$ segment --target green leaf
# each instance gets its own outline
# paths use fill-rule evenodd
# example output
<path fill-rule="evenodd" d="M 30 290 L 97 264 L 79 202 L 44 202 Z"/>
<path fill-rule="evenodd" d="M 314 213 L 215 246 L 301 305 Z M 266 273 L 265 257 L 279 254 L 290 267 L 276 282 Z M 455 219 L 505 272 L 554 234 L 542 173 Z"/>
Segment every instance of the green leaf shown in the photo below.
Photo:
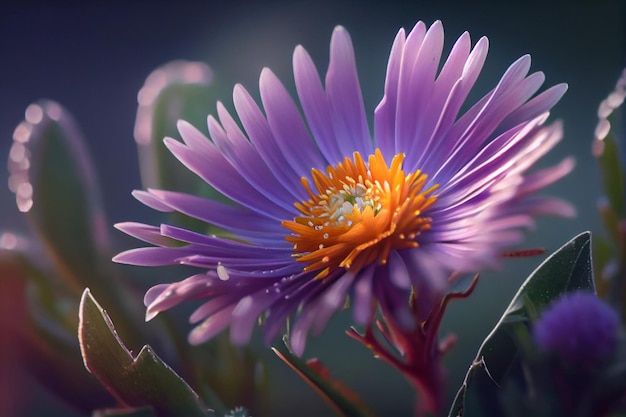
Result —
<path fill-rule="evenodd" d="M 213 85 L 213 77 L 211 69 L 205 63 L 176 60 L 165 64 L 153 71 L 147 78 L 138 96 L 139 103 L 135 127 L 135 139 L 138 146 L 141 175 L 144 188 L 161 188 L 195 193 L 202 182 L 197 176 L 186 169 L 167 149 L 163 143 L 164 137 L 181 138 L 176 127 L 178 120 L 185 120 L 207 134 L 207 116 L 215 106 L 216 100 Z"/>
<path fill-rule="evenodd" d="M 92 413 L 92 417 L 155 417 L 154 411 L 149 407 L 141 407 L 143 408 L 123 409 L 106 409 L 96 410 Z"/>
<path fill-rule="evenodd" d="M 538 314 L 551 302 L 565 293 L 580 290 L 595 291 L 591 258 L 591 236 L 588 231 L 577 236 L 560 248 L 542 263 L 524 282 L 496 326 L 484 341 L 458 392 L 450 412 L 451 417 L 462 416 L 473 417 L 483 415 L 493 415 L 493 409 L 499 402 L 499 391 L 505 379 L 519 375 L 521 371 L 519 357 L 521 348 L 517 342 L 528 337 L 528 328 L 535 320 Z"/>
<path fill-rule="evenodd" d="M 27 107 L 25 120 L 19 124 L 14 133 L 14 141 L 10 153 L 8 165 L 10 173 L 9 187 L 15 193 L 18 209 L 26 213 L 58 269 L 74 291 L 77 297 L 86 286 L 105 292 L 107 284 L 92 272 L 104 265 L 103 259 L 109 260 L 109 237 L 94 166 L 81 135 L 70 113 L 55 101 L 41 100 Z"/>
<path fill-rule="evenodd" d="M 208 415 L 208 409 L 204 406 L 195 392 L 168 366 L 157 356 L 150 346 L 144 346 L 137 356 L 133 356 L 119 338 L 107 314 L 91 295 L 90 291 L 86 288 L 81 299 L 79 317 L 79 341 L 85 366 L 121 404 L 130 407 L 151 406 L 157 416 L 179 416 L 199 417 Z"/>
<path fill-rule="evenodd" d="M 595 273 L 595 283 L 599 297 L 605 299 L 609 291 L 610 286 L 609 276 L 612 269 L 617 269 L 617 261 L 615 258 L 614 248 L 607 238 L 601 235 L 594 235 L 593 244 L 593 266 Z"/>
<path fill-rule="evenodd" d="M 250 347 L 244 346 L 232 346 L 229 336 L 226 332 L 219 335 L 206 344 L 194 347 L 185 353 L 192 359 L 196 367 L 197 378 L 211 390 L 211 395 L 203 391 L 199 392 L 211 405 L 216 413 L 226 414 L 228 410 L 243 405 L 249 410 L 252 415 L 268 415 L 271 409 L 270 398 L 270 382 L 267 368 L 264 362 L 260 360 Z"/>
<path fill-rule="evenodd" d="M 69 309 L 68 299 L 53 291 L 46 275 L 24 257 L 22 251 L 28 249 L 28 242 L 24 239 L 21 244 L 7 245 L 0 249 L 0 279 L 2 283 L 0 294 L 0 333 L 3 339 L 4 360 L 14 365 L 16 370 L 27 373 L 51 394 L 60 399 L 72 404 L 75 409 L 88 414 L 95 407 L 110 403 L 111 397 L 95 380 L 85 373 L 75 332 L 77 324 L 76 310 Z M 11 242 L 19 242 L 18 236 L 6 232 L 0 235 L 0 241 Z M 6 239 L 10 235 L 16 239 Z M 4 395 L 12 395 L 9 391 Z"/>
<path fill-rule="evenodd" d="M 601 171 L 604 192 L 614 213 L 620 218 L 626 218 L 625 188 L 624 187 L 624 173 L 619 156 L 620 152 L 616 140 L 610 131 L 602 141 L 596 140 L 594 144 L 594 154 L 599 163 Z"/>
<path fill-rule="evenodd" d="M 114 308 L 112 316 L 129 318 L 119 324 L 120 331 L 134 343 L 139 337 L 138 324 L 142 315 L 140 308 L 131 298 L 128 283 L 122 280 L 120 274 L 114 273 L 108 229 L 95 170 L 83 138 L 71 114 L 55 101 L 42 100 L 30 105 L 25 112 L 25 119 L 15 130 L 8 165 L 10 173 L 9 187 L 15 193 L 18 209 L 26 214 L 46 252 L 44 259 L 52 259 L 54 270 L 46 271 L 45 279 L 60 278 L 62 291 L 72 293 L 68 299 L 75 321 L 79 298 L 84 288 L 88 287 L 97 292 L 103 301 Z M 34 264 L 41 264 L 43 254 L 25 250 L 23 255 Z"/>
<path fill-rule="evenodd" d="M 280 348 L 273 347 L 272 350 L 306 382 L 340 415 L 346 417 L 374 417 L 375 415 L 357 395 L 340 381 L 331 379 L 330 373 L 326 367 L 316 360 L 305 361 L 293 354 L 289 348 L 286 340 L 284 339 L 284 347 Z"/>

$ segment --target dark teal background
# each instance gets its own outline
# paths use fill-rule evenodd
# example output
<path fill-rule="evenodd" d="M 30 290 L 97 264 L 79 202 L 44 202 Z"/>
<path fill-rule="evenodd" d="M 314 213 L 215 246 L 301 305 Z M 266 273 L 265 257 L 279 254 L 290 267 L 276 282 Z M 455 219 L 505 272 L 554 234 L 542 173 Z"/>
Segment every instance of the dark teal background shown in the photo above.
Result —
<path fill-rule="evenodd" d="M 490 37 L 490 54 L 472 97 L 474 101 L 493 87 L 510 63 L 525 53 L 533 55 L 532 69 L 546 72 L 546 87 L 561 82 L 569 82 L 569 90 L 551 115 L 564 121 L 565 139 L 541 164 L 555 163 L 570 154 L 578 159 L 575 172 L 548 191 L 575 203 L 579 214 L 575 220 L 540 219 L 524 247 L 542 246 L 552 251 L 583 230 L 600 230 L 594 207 L 600 194 L 597 167 L 589 152 L 597 117 L 597 105 L 611 91 L 624 64 L 625 3 L 620 1 L 516 2 L 367 2 L 339 1 L 233 2 L 95 2 L 58 2 L 5 5 L 0 11 L 0 160 L 6 161 L 14 127 L 23 119 L 26 106 L 40 98 L 57 100 L 75 116 L 87 140 L 101 182 L 109 223 L 147 220 L 150 213 L 131 197 L 130 192 L 140 186 L 133 132 L 138 92 L 148 74 L 158 66 L 175 58 L 206 61 L 215 71 L 218 95 L 230 110 L 232 86 L 239 81 L 258 97 L 258 77 L 262 68 L 268 66 L 292 89 L 291 54 L 297 43 L 305 46 L 323 73 L 326 69 L 331 32 L 336 24 L 344 25 L 352 35 L 366 107 L 371 113 L 381 97 L 388 52 L 399 26 L 410 30 L 419 19 L 429 24 L 442 19 L 446 34 L 446 52 L 461 33 L 468 29 L 474 42 L 483 35 Z M 343 335 L 350 315 L 343 314 L 318 338 L 311 338 L 304 356 L 318 356 L 384 416 L 411 415 L 413 395 L 403 379 L 385 365 L 374 360 L 365 349 Z M 521 282 L 544 257 L 531 259 L 509 260 L 501 271 L 483 274 L 473 298 L 453 304 L 444 323 L 443 333 L 455 332 L 460 342 L 446 360 L 452 397 L 479 345 L 499 317 Z M 268 359 L 274 382 L 273 397 L 276 404 L 274 416 L 303 416 L 332 415 L 332 411 L 288 368 L 258 344 L 258 351 Z M 13 196 L 6 186 L 0 188 L 0 231 L 27 231 L 27 225 L 15 205 Z M 20 415 L 61 415 L 40 410 L 54 402 L 37 391 L 23 393 L 28 402 Z M 124 249 L 137 244 L 113 232 Z M 0 183 L 6 184 L 8 176 L 6 169 L 0 170 Z M 63 413 L 71 414 L 65 405 Z"/>

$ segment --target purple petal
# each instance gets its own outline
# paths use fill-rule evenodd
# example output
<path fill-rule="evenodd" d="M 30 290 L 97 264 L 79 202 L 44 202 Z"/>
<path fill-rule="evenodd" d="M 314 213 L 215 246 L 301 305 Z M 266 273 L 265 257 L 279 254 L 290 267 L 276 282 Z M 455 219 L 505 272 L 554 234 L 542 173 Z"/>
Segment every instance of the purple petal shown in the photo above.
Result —
<path fill-rule="evenodd" d="M 279 149 L 298 177 L 309 177 L 311 173 L 311 168 L 323 169 L 327 165 L 324 158 L 320 154 L 308 132 L 308 131 L 296 106 L 286 89 L 270 69 L 265 68 L 261 73 L 260 82 L 260 92 L 267 119 Z"/>
<path fill-rule="evenodd" d="M 162 202 L 148 191 L 135 190 L 131 193 L 136 199 L 145 205 L 157 211 L 164 212 L 172 212 L 175 210 L 166 204 Z"/>
<path fill-rule="evenodd" d="M 297 46 L 293 55 L 293 68 L 296 87 L 300 101 L 310 129 L 318 145 L 328 164 L 334 165 L 343 160 L 345 156 L 340 149 L 339 142 L 335 135 L 329 103 L 329 102 L 314 64 L 310 56 L 302 46 Z"/>
<path fill-rule="evenodd" d="M 400 77 L 398 97 L 398 107 L 403 110 L 397 113 L 397 123 L 396 146 L 408 155 L 421 151 L 424 146 L 424 142 L 430 135 L 423 131 L 429 124 L 428 120 L 433 118 L 434 114 L 437 114 L 437 103 L 432 103 L 435 78 L 443 48 L 443 28 L 440 21 L 436 21 L 426 33 L 419 49 L 415 56 L 405 56 L 406 60 L 403 64 L 403 70 Z M 431 114 L 431 104 L 434 108 Z"/>
<path fill-rule="evenodd" d="M 131 236 L 150 244 L 167 247 L 177 246 L 175 240 L 162 236 L 159 227 L 152 226 L 134 222 L 122 222 L 114 225 L 115 228 Z"/>
<path fill-rule="evenodd" d="M 488 50 L 488 39 L 483 36 L 477 43 L 469 55 L 462 69 L 461 76 L 451 86 L 447 91 L 444 77 L 448 74 L 442 73 L 436 82 L 436 92 L 441 90 L 441 94 L 447 94 L 438 115 L 434 112 L 437 121 L 434 125 L 424 149 L 415 154 L 420 157 L 414 163 L 415 157 L 410 154 L 405 162 L 406 166 L 413 170 L 421 169 L 427 172 L 435 171 L 431 167 L 439 167 L 440 159 L 431 157 L 440 153 L 443 158 L 447 154 L 439 149 L 445 149 L 448 145 L 449 139 L 446 138 L 458 117 L 459 112 L 471 89 L 474 85 L 485 61 Z"/>
<path fill-rule="evenodd" d="M 143 247 L 145 248 L 138 248 L 125 251 L 117 255 L 112 259 L 114 262 L 139 266 L 163 266 L 176 264 L 179 258 L 192 254 L 193 252 L 188 250 L 187 252 L 181 248 Z"/>
<path fill-rule="evenodd" d="M 196 249 L 200 246 L 206 246 L 212 249 L 218 249 L 225 253 L 238 254 L 247 252 L 250 254 L 261 250 L 267 257 L 273 254 L 282 255 L 292 252 L 291 245 L 280 245 L 281 241 L 278 241 L 279 245 L 273 247 L 265 245 L 263 246 L 255 245 L 223 237 L 211 236 L 170 225 L 162 224 L 160 228 L 162 235 L 187 243 L 195 244 Z"/>
<path fill-rule="evenodd" d="M 392 283 L 400 288 L 407 290 L 411 288 L 412 283 L 410 277 L 410 272 L 401 256 L 395 250 L 390 253 L 388 261 L 389 274 L 391 283 Z"/>
<path fill-rule="evenodd" d="M 371 140 L 355 63 L 354 52 L 349 34 L 342 26 L 335 28 L 331 39 L 329 67 L 326 76 L 326 88 L 336 137 L 339 138 L 339 145 L 344 156 L 350 155 L 357 150 L 363 155 L 369 155 L 373 153 Z"/>
<path fill-rule="evenodd" d="M 375 267 L 370 266 L 360 273 L 354 286 L 354 297 L 353 316 L 355 321 L 359 324 L 364 326 L 371 322 L 375 305 L 373 295 L 373 283 Z"/>
<path fill-rule="evenodd" d="M 568 85 L 564 83 L 553 86 L 527 102 L 506 117 L 503 121 L 499 129 L 503 131 L 509 128 L 528 120 L 530 120 L 548 111 L 558 102 L 568 89 Z"/>
<path fill-rule="evenodd" d="M 374 281 L 375 293 L 384 314 L 388 316 L 396 326 L 407 330 L 412 328 L 416 324 L 413 315 L 410 310 L 409 303 L 409 292 L 399 289 L 393 285 L 388 285 L 391 279 L 389 276 L 389 269 L 386 264 L 376 269 L 376 278 Z"/>
<path fill-rule="evenodd" d="M 144 303 L 147 307 L 146 316 L 146 321 L 150 320 L 160 312 L 167 310 L 185 301 L 211 294 L 211 280 L 218 277 L 205 274 L 197 274 L 182 281 L 166 285 L 160 284 L 148 290 L 144 298 Z"/>
<path fill-rule="evenodd" d="M 446 176 L 453 172 L 466 163 L 468 158 L 478 151 L 503 119 L 513 110 L 523 104 L 523 96 L 527 95 L 533 85 L 529 84 L 528 88 L 522 89 L 517 88 L 524 78 L 530 67 L 530 58 L 527 54 L 519 59 L 509 67 L 494 90 L 484 97 L 456 122 L 454 126 L 448 133 L 446 140 L 441 141 L 442 148 L 437 150 L 438 158 L 429 163 L 439 168 L 435 171 L 427 170 L 434 179 L 441 173 L 442 177 L 439 181 L 446 182 Z"/>
<path fill-rule="evenodd" d="M 190 315 L 189 320 L 190 323 L 193 324 L 205 319 L 221 310 L 230 305 L 235 305 L 240 298 L 240 294 L 234 293 L 225 295 L 221 296 L 217 296 L 204 303 L 199 307 Z"/>
<path fill-rule="evenodd" d="M 555 166 L 538 171 L 531 175 L 524 178 L 524 182 L 519 188 L 517 195 L 521 197 L 532 194 L 550 185 L 570 173 L 575 168 L 575 160 L 570 157 L 563 160 L 562 162 Z"/>
<path fill-rule="evenodd" d="M 348 271 L 336 281 L 332 283 L 329 287 L 325 289 L 323 294 L 309 307 L 317 311 L 312 327 L 314 335 L 319 335 L 330 319 L 345 303 L 346 298 L 355 278 L 355 274 Z"/>
<path fill-rule="evenodd" d="M 387 158 L 391 158 L 396 154 L 395 139 L 395 124 L 397 108 L 397 99 L 401 65 L 404 47 L 406 39 L 404 29 L 400 29 L 394 40 L 388 61 L 383 98 L 376 108 L 374 116 L 375 138 L 376 147 L 380 148 L 383 154 Z"/>
<path fill-rule="evenodd" d="M 234 305 L 230 305 L 208 317 L 199 325 L 194 328 L 189 335 L 188 338 L 189 343 L 193 345 L 197 345 L 207 341 L 225 329 L 230 323 L 232 312 L 234 308 Z"/>
<path fill-rule="evenodd" d="M 284 186 L 282 182 L 277 179 L 264 162 L 254 147 L 240 130 L 236 123 L 220 102 L 218 102 L 217 108 L 222 126 L 212 117 L 208 117 L 208 126 L 211 137 L 216 145 L 238 172 L 251 184 L 276 203 L 287 210 L 291 210 L 297 197 L 292 194 L 290 188 Z"/>
<path fill-rule="evenodd" d="M 266 237 L 282 240 L 287 232 L 278 221 L 269 218 L 263 213 L 258 213 L 241 206 L 229 205 L 212 200 L 182 193 L 159 190 L 150 190 L 149 192 L 153 200 L 173 211 L 176 211 L 243 236 Z"/>
<path fill-rule="evenodd" d="M 298 200 L 304 200 L 308 197 L 300 181 L 300 177 L 287 161 L 276 141 L 271 130 L 268 122 L 259 108 L 245 88 L 240 85 L 236 85 L 233 91 L 233 99 L 235 107 L 242 123 L 250 140 L 267 166 L 283 185 L 291 190 L 292 195 L 299 196 Z M 306 176 L 310 175 L 309 171 Z"/>
<path fill-rule="evenodd" d="M 168 148 L 185 166 L 227 197 L 254 211 L 268 216 L 280 221 L 286 218 L 292 218 L 292 214 L 283 208 L 270 201 L 262 194 L 247 182 L 224 158 L 216 149 L 212 148 L 210 153 L 200 153 L 189 148 L 174 139 L 166 139 L 165 143 Z M 184 138 L 186 130 L 182 130 L 181 134 Z"/>

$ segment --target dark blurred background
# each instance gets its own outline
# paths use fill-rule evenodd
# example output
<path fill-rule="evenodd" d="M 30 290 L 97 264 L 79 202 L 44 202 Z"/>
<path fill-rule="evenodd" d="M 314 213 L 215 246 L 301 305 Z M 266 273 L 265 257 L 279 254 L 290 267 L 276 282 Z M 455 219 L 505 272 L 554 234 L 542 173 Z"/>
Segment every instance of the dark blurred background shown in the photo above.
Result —
<path fill-rule="evenodd" d="M 510 62 L 529 52 L 533 59 L 532 69 L 546 72 L 546 86 L 567 81 L 570 89 L 551 115 L 564 121 L 565 139 L 541 164 L 555 163 L 567 155 L 575 155 L 578 164 L 573 174 L 549 190 L 575 204 L 579 214 L 575 220 L 539 219 L 536 230 L 530 232 L 525 247 L 545 247 L 552 251 L 581 231 L 601 229 L 594 210 L 599 196 L 598 171 L 590 152 L 598 104 L 612 89 L 624 64 L 625 2 L 621 1 L 411 2 L 388 1 L 384 2 L 338 0 L 334 1 L 237 2 L 201 1 L 163 2 L 61 2 L 8 4 L 0 8 L 0 161 L 6 161 L 15 126 L 23 119 L 27 105 L 43 97 L 56 100 L 72 112 L 87 140 L 100 180 L 109 223 L 145 220 L 148 211 L 131 197 L 130 191 L 141 187 L 133 134 L 138 92 L 150 71 L 173 59 L 203 60 L 214 69 L 217 94 L 230 109 L 232 86 L 239 81 L 258 97 L 258 77 L 263 66 L 270 67 L 292 90 L 291 53 L 298 43 L 309 51 L 321 72 L 325 72 L 332 28 L 341 23 L 352 35 L 367 110 L 372 111 L 381 97 L 388 52 L 399 27 L 410 30 L 419 19 L 428 24 L 442 19 L 446 33 L 446 52 L 463 31 L 470 31 L 473 41 L 486 34 L 490 40 L 490 54 L 472 97 L 476 99 L 493 87 Z M 413 405 L 412 392 L 398 374 L 370 357 L 366 350 L 343 335 L 350 315 L 339 315 L 319 339 L 312 338 L 304 355 L 317 356 L 368 400 L 381 415 L 409 415 Z M 508 261 L 503 270 L 483 275 L 473 298 L 452 305 L 442 331 L 457 333 L 460 342 L 447 359 L 451 398 L 479 345 L 499 317 L 521 282 L 544 257 Z M 274 416 L 314 416 L 333 412 L 281 362 L 259 345 L 258 352 L 266 358 L 271 369 Z M 34 389 L 23 394 L 27 402 L 20 415 L 72 415 L 70 408 Z M 27 232 L 27 225 L 6 185 L 0 188 L 0 231 Z M 134 245 L 113 232 L 124 249 Z M 6 184 L 8 176 L 6 169 L 1 169 L 0 183 Z M 56 407 L 63 412 L 46 414 L 44 410 Z"/>

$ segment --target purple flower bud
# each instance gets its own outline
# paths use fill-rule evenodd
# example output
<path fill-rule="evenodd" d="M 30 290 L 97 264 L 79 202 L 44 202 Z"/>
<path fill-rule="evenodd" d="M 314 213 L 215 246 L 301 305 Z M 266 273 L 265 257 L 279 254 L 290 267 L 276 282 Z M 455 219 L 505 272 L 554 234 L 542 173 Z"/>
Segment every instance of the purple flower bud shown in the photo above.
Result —
<path fill-rule="evenodd" d="M 580 291 L 565 295 L 554 302 L 543 311 L 533 330 L 534 340 L 539 347 L 558 354 L 569 363 L 590 366 L 596 365 L 612 354 L 616 346 L 618 330 L 620 323 L 618 313 L 592 293 Z"/>

